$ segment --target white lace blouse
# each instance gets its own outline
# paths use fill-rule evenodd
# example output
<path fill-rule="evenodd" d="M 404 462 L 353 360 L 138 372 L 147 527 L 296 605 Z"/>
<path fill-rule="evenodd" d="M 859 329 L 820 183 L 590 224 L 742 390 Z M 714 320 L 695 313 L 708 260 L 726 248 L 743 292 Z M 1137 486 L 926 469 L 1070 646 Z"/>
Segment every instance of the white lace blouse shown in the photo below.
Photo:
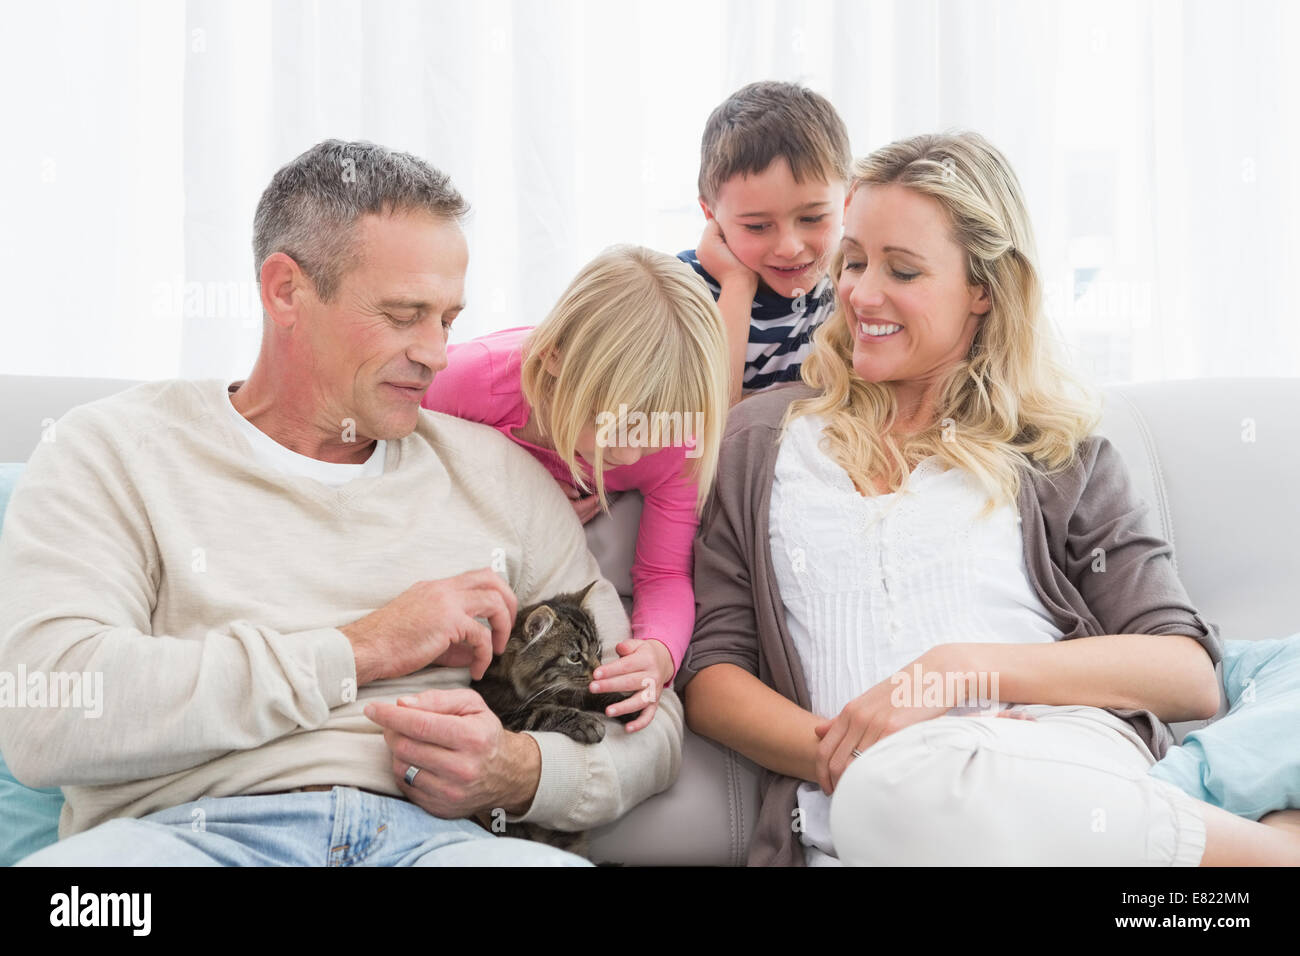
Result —
<path fill-rule="evenodd" d="M 1027 643 L 1052 641 L 1062 636 L 1032 589 L 1024 558 L 1018 510 L 1005 504 L 981 520 L 986 494 L 963 470 L 946 468 L 936 456 L 921 461 L 912 472 L 905 492 L 861 496 L 846 472 L 818 447 L 824 420 L 818 416 L 802 416 L 794 420 L 777 456 L 770 506 L 770 549 L 790 634 L 806 678 L 812 711 L 828 718 L 837 715 L 848 702 L 905 667 L 934 645 L 957 642 Z M 808 864 L 835 864 L 829 830 L 829 799 L 816 784 L 803 783 L 798 797 Z"/>

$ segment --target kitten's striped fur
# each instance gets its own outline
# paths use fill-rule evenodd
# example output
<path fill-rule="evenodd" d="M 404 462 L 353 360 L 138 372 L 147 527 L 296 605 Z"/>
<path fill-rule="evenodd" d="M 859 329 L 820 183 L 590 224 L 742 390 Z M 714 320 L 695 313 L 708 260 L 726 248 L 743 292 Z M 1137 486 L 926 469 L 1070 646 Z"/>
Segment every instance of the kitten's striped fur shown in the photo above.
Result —
<path fill-rule="evenodd" d="M 557 731 L 581 743 L 597 743 L 605 737 L 604 708 L 629 696 L 625 693 L 591 694 L 588 689 L 593 671 L 601 664 L 602 644 L 591 616 L 582 605 L 596 580 L 579 592 L 560 594 L 519 610 L 504 652 L 495 658 L 481 679 L 471 684 L 509 731 Z M 585 833 L 556 831 L 525 823 L 506 823 L 504 835 L 536 840 L 586 856 Z M 635 712 L 615 718 L 625 723 L 638 716 Z M 502 823 L 494 821 L 483 824 L 496 833 Z"/>

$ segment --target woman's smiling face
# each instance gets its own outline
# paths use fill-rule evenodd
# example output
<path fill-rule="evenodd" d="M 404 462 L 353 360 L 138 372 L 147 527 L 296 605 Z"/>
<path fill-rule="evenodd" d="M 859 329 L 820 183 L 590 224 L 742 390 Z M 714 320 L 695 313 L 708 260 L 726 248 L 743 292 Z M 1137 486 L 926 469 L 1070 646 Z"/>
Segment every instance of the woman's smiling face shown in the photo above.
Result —
<path fill-rule="evenodd" d="M 953 238 L 946 213 L 939 201 L 899 184 L 859 186 L 846 204 L 842 268 L 836 289 L 848 313 L 854 341 L 853 366 L 858 375 L 866 381 L 899 383 L 917 395 L 968 355 L 981 318 L 992 305 L 983 286 L 967 285 L 966 253 Z"/>

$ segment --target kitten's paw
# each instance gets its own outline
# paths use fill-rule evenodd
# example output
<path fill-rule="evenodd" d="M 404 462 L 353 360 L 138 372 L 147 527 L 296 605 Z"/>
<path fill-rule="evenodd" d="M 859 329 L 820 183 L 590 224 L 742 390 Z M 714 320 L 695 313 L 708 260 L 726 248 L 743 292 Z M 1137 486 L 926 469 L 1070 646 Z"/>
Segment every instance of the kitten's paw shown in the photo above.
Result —
<path fill-rule="evenodd" d="M 572 739 L 581 743 L 593 744 L 602 741 L 605 734 L 605 727 L 600 717 L 593 714 L 582 712 L 576 712 L 567 726 L 562 731 Z"/>

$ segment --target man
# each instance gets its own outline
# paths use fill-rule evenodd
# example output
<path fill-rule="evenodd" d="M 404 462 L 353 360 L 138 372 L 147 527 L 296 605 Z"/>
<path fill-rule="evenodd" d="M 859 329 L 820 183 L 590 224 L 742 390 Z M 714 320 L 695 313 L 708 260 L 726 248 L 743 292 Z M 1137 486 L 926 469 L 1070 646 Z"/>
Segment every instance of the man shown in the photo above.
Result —
<path fill-rule="evenodd" d="M 666 691 L 652 724 L 632 735 L 611 720 L 602 743 L 586 746 L 554 733 L 507 733 L 468 684 L 503 650 L 517 607 L 600 580 L 587 599 L 608 653 L 630 632 L 619 598 L 588 552 L 578 519 L 557 484 L 527 453 L 490 428 L 422 410 L 420 396 L 446 362 L 446 335 L 461 308 L 468 250 L 459 224 L 468 207 L 446 177 L 417 158 L 370 144 L 330 140 L 307 151 L 277 173 L 257 206 L 253 242 L 264 314 L 262 350 L 247 381 L 152 382 L 70 411 L 34 453 L 9 505 L 0 553 L 0 670 L 102 678 L 102 717 L 67 708 L 0 709 L 0 747 L 17 779 L 31 786 L 61 786 L 66 796 L 58 841 L 23 864 L 347 864 L 582 863 L 581 859 L 539 844 L 497 837 L 465 818 L 484 813 L 508 837 L 512 821 L 576 831 L 608 822 L 674 781 L 680 765 L 682 718 L 678 699 Z"/>

